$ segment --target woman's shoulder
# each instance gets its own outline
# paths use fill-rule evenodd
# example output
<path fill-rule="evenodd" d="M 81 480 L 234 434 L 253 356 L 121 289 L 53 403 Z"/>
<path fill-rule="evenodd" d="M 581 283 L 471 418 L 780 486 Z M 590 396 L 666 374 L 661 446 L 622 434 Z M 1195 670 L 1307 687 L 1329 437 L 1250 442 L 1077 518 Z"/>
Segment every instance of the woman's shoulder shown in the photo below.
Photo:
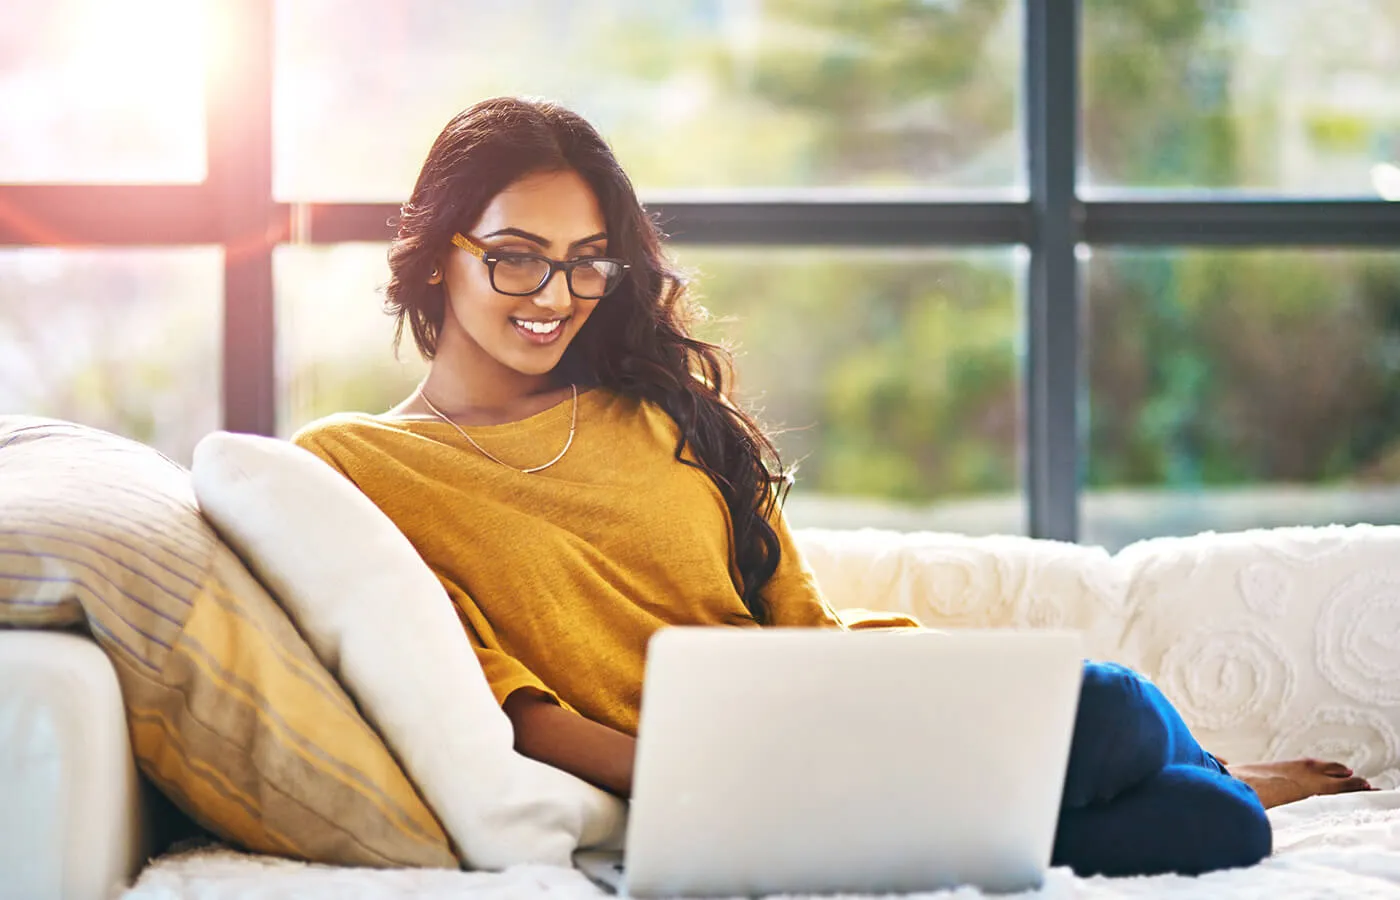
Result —
<path fill-rule="evenodd" d="M 318 457 L 348 477 L 364 491 L 371 494 L 389 478 L 400 479 L 425 470 L 432 465 L 431 450 L 437 442 L 424 439 L 423 430 L 407 419 L 361 412 L 340 412 L 315 420 L 295 432 L 291 438 L 291 443 Z M 434 423 L 423 422 L 430 433 Z"/>
<path fill-rule="evenodd" d="M 385 456 L 412 458 L 421 448 L 420 438 L 424 429 L 431 431 L 438 423 L 434 420 L 387 414 L 373 414 L 361 412 L 339 412 L 318 419 L 302 427 L 292 435 L 291 442 L 322 457 L 344 463 L 354 460 L 381 459 Z"/>
<path fill-rule="evenodd" d="M 330 414 L 315 420 L 303 426 L 292 435 L 291 442 L 300 446 L 321 443 L 328 440 L 372 433 L 389 426 L 389 420 L 367 413 L 347 411 Z"/>

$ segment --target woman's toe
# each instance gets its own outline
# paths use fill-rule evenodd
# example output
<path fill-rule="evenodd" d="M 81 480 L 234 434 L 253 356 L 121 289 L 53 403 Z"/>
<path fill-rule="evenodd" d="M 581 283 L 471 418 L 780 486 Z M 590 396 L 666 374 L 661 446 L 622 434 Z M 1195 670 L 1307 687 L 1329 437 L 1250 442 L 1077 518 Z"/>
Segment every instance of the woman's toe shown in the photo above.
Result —
<path fill-rule="evenodd" d="M 1372 790 L 1372 787 L 1366 779 L 1358 777 L 1348 777 L 1343 779 L 1339 779 L 1336 783 L 1332 793 L 1344 793 L 1366 791 Z"/>

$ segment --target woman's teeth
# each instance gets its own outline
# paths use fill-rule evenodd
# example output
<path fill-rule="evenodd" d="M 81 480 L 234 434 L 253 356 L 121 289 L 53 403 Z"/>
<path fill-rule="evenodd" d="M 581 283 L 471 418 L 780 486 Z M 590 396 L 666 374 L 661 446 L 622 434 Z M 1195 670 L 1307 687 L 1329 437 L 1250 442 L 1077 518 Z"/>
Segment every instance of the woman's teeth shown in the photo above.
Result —
<path fill-rule="evenodd" d="M 513 322 L 523 328 L 536 334 L 550 334 L 556 331 L 563 323 L 564 319 L 558 319 L 547 321 L 537 321 L 516 319 L 512 319 Z"/>

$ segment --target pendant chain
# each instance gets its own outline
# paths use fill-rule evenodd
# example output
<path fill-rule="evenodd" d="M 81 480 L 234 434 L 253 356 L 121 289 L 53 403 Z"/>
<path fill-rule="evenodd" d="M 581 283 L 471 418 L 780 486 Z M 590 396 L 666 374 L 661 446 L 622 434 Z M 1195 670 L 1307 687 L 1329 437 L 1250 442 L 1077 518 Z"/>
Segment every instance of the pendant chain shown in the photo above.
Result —
<path fill-rule="evenodd" d="M 548 462 L 536 467 L 520 469 L 503 461 L 492 454 L 479 444 L 460 426 L 436 407 L 421 389 L 419 393 L 425 405 L 439 418 L 451 426 L 469 443 L 485 457 L 498 464 L 524 474 L 533 474 L 549 468 L 559 462 L 569 450 L 575 437 L 578 409 L 578 392 L 577 383 L 572 384 L 572 411 L 568 437 L 564 446 L 558 454 Z"/>

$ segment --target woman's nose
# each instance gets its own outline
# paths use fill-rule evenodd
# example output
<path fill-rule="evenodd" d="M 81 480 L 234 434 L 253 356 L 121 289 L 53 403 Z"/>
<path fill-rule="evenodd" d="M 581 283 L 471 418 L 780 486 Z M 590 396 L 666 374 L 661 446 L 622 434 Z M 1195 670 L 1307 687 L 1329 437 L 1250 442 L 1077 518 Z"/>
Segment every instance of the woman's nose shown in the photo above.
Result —
<path fill-rule="evenodd" d="M 571 308 L 573 301 L 569 288 L 567 279 L 563 271 L 554 271 L 547 282 L 533 298 L 533 302 L 539 307 L 555 311 L 563 311 Z"/>

